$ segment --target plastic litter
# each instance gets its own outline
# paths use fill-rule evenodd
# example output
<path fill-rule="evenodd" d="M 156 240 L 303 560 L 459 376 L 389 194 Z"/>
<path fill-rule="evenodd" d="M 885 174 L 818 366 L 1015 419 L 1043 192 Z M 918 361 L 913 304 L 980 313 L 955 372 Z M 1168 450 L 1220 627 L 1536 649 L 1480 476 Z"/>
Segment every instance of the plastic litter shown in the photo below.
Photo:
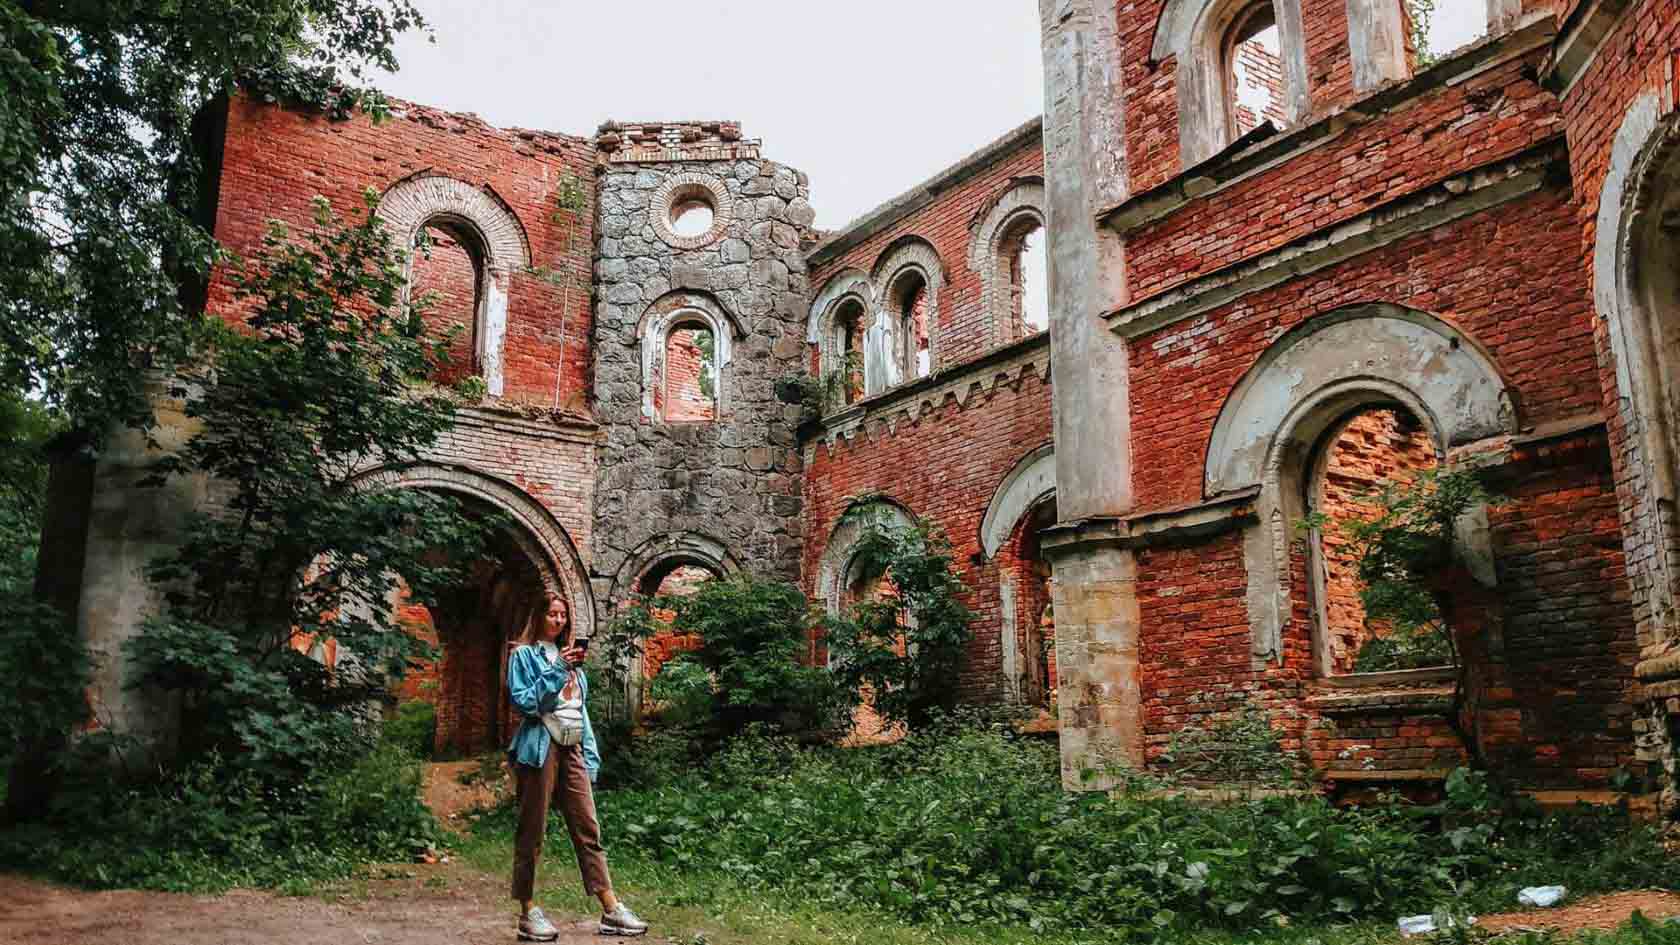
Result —
<path fill-rule="evenodd" d="M 1524 906 L 1542 908 L 1555 905 L 1565 897 L 1567 889 L 1563 886 L 1554 885 L 1548 886 L 1527 887 L 1518 892 L 1518 902 Z"/>
<path fill-rule="evenodd" d="M 1400 918 L 1397 923 L 1398 929 L 1403 937 L 1431 934 L 1437 931 L 1438 928 L 1435 915 L 1424 914 Z M 1451 917 L 1447 917 L 1445 923 L 1447 927 L 1452 928 L 1456 923 Z M 1474 925 L 1476 921 L 1475 917 L 1469 917 L 1465 920 L 1467 925 Z"/>

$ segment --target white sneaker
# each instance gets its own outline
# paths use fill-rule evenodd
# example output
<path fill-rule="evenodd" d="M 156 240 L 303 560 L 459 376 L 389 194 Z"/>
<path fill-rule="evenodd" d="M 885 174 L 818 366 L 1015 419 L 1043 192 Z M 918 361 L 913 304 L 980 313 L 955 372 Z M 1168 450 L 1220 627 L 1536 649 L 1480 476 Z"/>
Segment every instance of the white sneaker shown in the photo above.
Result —
<path fill-rule="evenodd" d="M 603 935 L 627 937 L 641 936 L 647 933 L 649 926 L 629 909 L 624 903 L 620 902 L 615 909 L 602 915 L 599 926 L 599 934 Z"/>

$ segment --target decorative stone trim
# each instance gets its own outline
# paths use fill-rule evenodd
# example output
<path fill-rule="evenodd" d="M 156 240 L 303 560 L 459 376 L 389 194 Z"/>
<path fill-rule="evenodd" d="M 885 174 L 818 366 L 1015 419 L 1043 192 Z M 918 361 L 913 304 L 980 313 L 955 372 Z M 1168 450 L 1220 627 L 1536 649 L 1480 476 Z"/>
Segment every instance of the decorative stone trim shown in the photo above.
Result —
<path fill-rule="evenodd" d="M 1394 200 L 1366 213 L 1240 263 L 1190 281 L 1104 315 L 1113 331 L 1128 339 L 1213 310 L 1249 294 L 1272 288 L 1410 237 L 1524 197 L 1546 188 L 1553 166 L 1566 166 L 1567 156 L 1559 135 L 1511 160 L 1465 173 L 1419 192 Z"/>
<path fill-rule="evenodd" d="M 869 430 L 884 429 L 890 434 L 902 423 L 912 422 L 935 410 L 949 398 L 964 408 L 976 394 L 986 394 L 1000 383 L 1011 384 L 1031 373 L 1048 380 L 1050 373 L 1049 333 L 1039 333 L 967 363 L 933 373 L 927 377 L 875 395 L 832 414 L 813 425 L 815 431 L 805 434 L 812 440 L 821 440 L 832 448 Z"/>
<path fill-rule="evenodd" d="M 1374 714 L 1443 714 L 1451 710 L 1454 687 L 1437 685 L 1402 689 L 1381 689 L 1347 690 L 1319 693 L 1308 697 L 1305 702 L 1309 708 L 1327 716 L 1340 716 Z"/>
<path fill-rule="evenodd" d="M 664 242 L 679 250 L 698 249 L 717 241 L 727 230 L 732 221 L 733 199 L 721 182 L 711 175 L 689 172 L 670 176 L 654 193 L 649 204 L 649 217 L 655 231 Z M 677 205 L 698 198 L 709 204 L 713 212 L 713 223 L 706 233 L 691 237 L 680 236 L 672 228 L 671 214 Z"/>
<path fill-rule="evenodd" d="M 1003 479 L 990 501 L 980 526 L 980 547 L 985 558 L 992 558 L 1014 532 L 1016 524 L 1035 506 L 1054 495 L 1056 486 L 1054 443 L 1048 443 L 1038 447 L 1017 463 Z"/>
<path fill-rule="evenodd" d="M 841 308 L 849 301 L 856 301 L 863 309 L 864 330 L 876 309 L 868 275 L 857 269 L 847 269 L 830 279 L 811 305 L 807 326 L 807 342 L 819 346 L 819 378 L 841 369 L 842 334 L 835 319 Z M 869 390 L 868 364 L 865 360 L 865 389 Z"/>
<path fill-rule="evenodd" d="M 981 309 L 989 314 L 991 340 L 994 345 L 1016 340 L 1010 330 L 1014 308 L 1013 284 L 1002 255 L 1002 240 L 1025 220 L 1032 220 L 1041 228 L 1045 226 L 1045 193 L 1042 179 L 1020 180 L 1002 195 L 975 229 L 970 245 L 968 263 L 971 270 L 981 275 Z"/>
<path fill-rule="evenodd" d="M 1552 54 L 1546 84 L 1561 96 L 1567 97 L 1577 80 L 1594 60 L 1604 39 L 1613 30 L 1623 14 L 1633 6 L 1632 0 L 1588 0 L 1575 6 L 1568 18 L 1561 26 L 1561 32 Z"/>
<path fill-rule="evenodd" d="M 359 489 L 419 488 L 464 495 L 508 514 L 518 526 L 509 533 L 541 573 L 545 588 L 565 596 L 569 604 L 575 629 L 580 635 L 591 634 L 595 623 L 595 606 L 588 575 L 574 544 L 558 521 L 523 489 L 480 471 L 464 466 L 420 463 L 405 466 L 380 468 L 359 476 L 355 482 Z"/>
<path fill-rule="evenodd" d="M 1251 524 L 1255 519 L 1254 501 L 1258 491 L 1252 490 L 1245 493 L 1222 496 L 1209 501 L 1191 505 L 1142 512 L 1123 517 L 1099 517 L 1053 526 L 1042 533 L 1041 546 L 1047 553 L 1066 554 L 1079 549 L 1110 548 L 1132 550 L 1176 544 L 1203 539 Z"/>
<path fill-rule="evenodd" d="M 891 336 L 899 376 L 894 377 L 890 366 L 885 373 L 885 381 L 888 386 L 914 379 L 914 353 L 907 350 L 908 329 L 909 313 L 893 312 L 894 290 L 905 277 L 913 273 L 920 276 L 926 288 L 926 328 L 928 339 L 930 376 L 938 371 L 941 363 L 939 352 L 939 300 L 945 284 L 945 270 L 939 254 L 930 242 L 917 235 L 900 239 L 878 259 L 871 276 L 871 292 L 877 306 L 874 316 L 877 326 L 884 326 Z"/>

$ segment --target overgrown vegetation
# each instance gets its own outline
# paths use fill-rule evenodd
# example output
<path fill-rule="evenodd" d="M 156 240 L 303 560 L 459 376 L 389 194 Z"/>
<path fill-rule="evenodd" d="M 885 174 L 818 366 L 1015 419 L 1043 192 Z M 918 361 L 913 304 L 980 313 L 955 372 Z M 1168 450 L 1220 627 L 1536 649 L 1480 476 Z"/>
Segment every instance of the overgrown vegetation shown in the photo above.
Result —
<path fill-rule="evenodd" d="M 852 690 L 868 690 L 874 707 L 884 719 L 916 726 L 925 724 L 935 713 L 955 707 L 959 693 L 952 683 L 959 675 L 963 654 L 970 639 L 972 614 L 959 599 L 966 589 L 955 573 L 952 549 L 947 539 L 930 525 L 895 523 L 879 503 L 863 502 L 847 513 L 862 526 L 847 580 L 855 586 L 882 585 L 884 594 L 855 602 L 843 615 L 824 621 L 833 672 Z"/>
<path fill-rule="evenodd" d="M 1420 471 L 1400 481 L 1384 481 L 1374 492 L 1358 498 L 1370 511 L 1333 521 L 1320 512 L 1308 517 L 1304 528 L 1338 527 L 1350 541 L 1357 564 L 1361 601 L 1367 621 L 1385 626 L 1383 632 L 1372 635 L 1356 656 L 1355 669 L 1362 672 L 1449 666 L 1456 668 L 1455 695 L 1448 719 L 1473 760 L 1481 761 L 1474 719 L 1462 712 L 1470 682 L 1464 648 L 1483 627 L 1453 625 L 1451 602 L 1474 587 L 1464 549 L 1457 537 L 1460 523 L 1477 510 L 1501 504 L 1504 498 L 1491 492 L 1475 470 L 1433 468 Z"/>
<path fill-rule="evenodd" d="M 402 629 L 388 605 L 405 579 L 410 600 L 431 605 L 441 590 L 462 580 L 462 566 L 478 557 L 485 540 L 485 520 L 469 516 L 455 497 L 421 490 L 365 488 L 360 479 L 369 469 L 412 462 L 452 424 L 456 407 L 476 391 L 428 387 L 425 382 L 447 363 L 449 338 L 427 333 L 422 316 L 427 299 L 403 302 L 403 259 L 374 213 L 371 191 L 357 219 L 343 222 L 319 199 L 314 228 L 296 237 L 277 223 L 266 236 L 262 259 L 234 270 L 235 303 L 249 311 L 242 330 L 216 327 L 204 366 L 187 375 L 187 413 L 199 426 L 182 450 L 161 461 L 154 482 L 162 487 L 178 476 L 204 474 L 227 490 L 220 509 L 195 515 L 181 544 L 153 567 L 151 576 L 167 588 L 165 612 L 148 622 L 129 650 L 144 683 L 180 698 L 182 756 L 192 761 L 218 752 L 225 763 L 283 782 L 347 762 L 367 740 L 356 728 L 357 712 L 383 697 L 411 663 L 435 656 L 430 647 Z M 298 651 L 299 639 L 337 640 L 336 668 Z"/>
<path fill-rule="evenodd" d="M 1411 26 L 1410 40 L 1415 51 L 1416 67 L 1421 70 L 1434 64 L 1439 58 L 1438 52 L 1430 48 L 1429 35 L 1438 0 L 1406 0 L 1406 8 Z"/>
<path fill-rule="evenodd" d="M 298 101 L 340 118 L 358 107 L 378 116 L 385 111 L 385 99 L 367 85 L 370 71 L 395 69 L 395 38 L 425 24 L 409 0 L 109 0 L 105 2 L 15 1 L 0 4 L 0 248 L 0 389 L 5 397 L 39 396 L 84 431 L 100 437 L 115 423 L 149 424 L 150 411 L 139 384 L 145 369 L 183 363 L 190 357 L 197 292 L 180 289 L 201 288 L 218 253 L 208 231 L 197 117 L 203 107 L 240 84 L 257 99 Z"/>
<path fill-rule="evenodd" d="M 804 371 L 788 372 L 777 381 L 777 396 L 785 402 L 800 405 L 805 420 L 818 419 L 863 395 L 863 364 L 861 352 L 853 351 L 846 355 L 841 366 L 818 376 Z"/>
<path fill-rule="evenodd" d="M 750 735 L 733 740 L 704 765 L 663 771 L 656 786 L 604 792 L 598 800 L 618 871 L 648 869 L 703 903 L 743 893 L 755 901 L 780 895 L 840 914 L 871 915 L 933 928 L 984 925 L 1066 935 L 1088 932 L 1105 941 L 1255 934 L 1425 912 L 1449 900 L 1476 911 L 1510 907 L 1517 887 L 1545 882 L 1561 882 L 1577 893 L 1671 883 L 1676 874 L 1653 833 L 1615 810 L 1548 815 L 1517 805 L 1488 803 L 1486 779 L 1466 774 L 1443 805 L 1338 809 L 1315 795 L 1260 797 L 1222 805 L 1198 804 L 1155 791 L 1070 794 L 1061 790 L 1054 744 L 1018 738 L 1006 722 L 972 715 L 931 725 L 895 745 L 852 750 L 800 747 L 792 739 Z M 480 820 L 482 837 L 506 844 L 511 834 L 511 811 L 503 809 Z"/>

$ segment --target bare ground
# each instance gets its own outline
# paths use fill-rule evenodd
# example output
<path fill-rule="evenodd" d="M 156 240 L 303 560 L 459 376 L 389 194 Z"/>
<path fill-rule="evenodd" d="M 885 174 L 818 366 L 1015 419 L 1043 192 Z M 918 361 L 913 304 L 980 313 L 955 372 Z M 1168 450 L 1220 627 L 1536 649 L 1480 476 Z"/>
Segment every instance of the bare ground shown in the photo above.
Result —
<path fill-rule="evenodd" d="M 215 897 L 127 891 L 90 893 L 0 874 L 0 944 L 13 945 L 92 943 L 134 945 L 410 945 L 504 945 L 514 942 L 515 911 L 507 896 L 505 877 L 486 875 L 469 867 L 445 864 L 388 869 L 386 877 L 332 900 L 286 897 L 264 892 L 236 891 Z M 594 917 L 550 915 L 562 930 L 561 945 L 598 945 Z"/>

